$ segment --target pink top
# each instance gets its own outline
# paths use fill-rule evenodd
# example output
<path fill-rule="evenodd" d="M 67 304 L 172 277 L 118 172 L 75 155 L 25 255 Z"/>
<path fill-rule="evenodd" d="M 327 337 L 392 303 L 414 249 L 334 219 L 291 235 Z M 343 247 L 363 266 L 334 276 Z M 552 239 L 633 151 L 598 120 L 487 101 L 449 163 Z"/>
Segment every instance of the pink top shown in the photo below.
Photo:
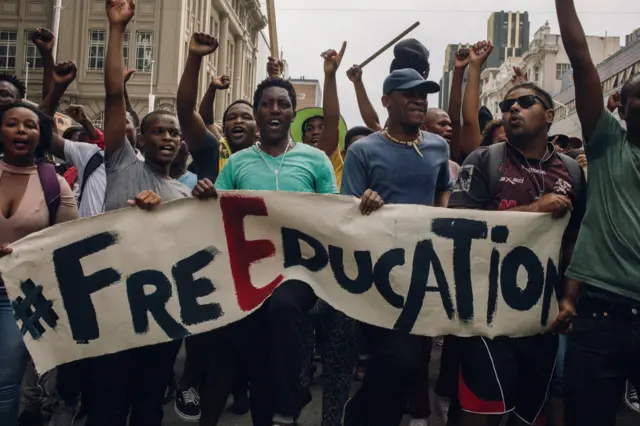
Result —
<path fill-rule="evenodd" d="M 0 243 L 12 243 L 30 234 L 41 230 L 49 226 L 49 214 L 36 166 L 28 167 L 14 167 L 0 160 L 0 190 L 11 196 L 9 189 L 2 184 L 3 174 L 24 175 L 30 175 L 25 192 L 14 214 L 10 218 L 6 219 L 0 210 Z M 77 219 L 78 211 L 75 197 L 64 177 L 58 176 L 61 190 L 61 201 L 56 218 L 56 224 Z"/>
<path fill-rule="evenodd" d="M 455 162 L 449 159 L 449 163 L 450 175 L 451 180 L 455 182 L 461 166 L 459 165 Z"/>

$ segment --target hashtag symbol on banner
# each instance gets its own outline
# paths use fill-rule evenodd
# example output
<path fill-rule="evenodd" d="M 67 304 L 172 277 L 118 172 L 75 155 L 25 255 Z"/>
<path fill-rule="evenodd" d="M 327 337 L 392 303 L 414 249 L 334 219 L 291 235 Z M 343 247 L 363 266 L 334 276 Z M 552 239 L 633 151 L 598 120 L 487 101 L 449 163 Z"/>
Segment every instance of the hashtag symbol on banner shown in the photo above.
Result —
<path fill-rule="evenodd" d="M 43 321 L 52 328 L 56 328 L 59 317 L 52 308 L 53 302 L 44 297 L 42 293 L 43 287 L 35 284 L 30 278 L 25 281 L 21 282 L 21 289 L 25 297 L 18 297 L 12 303 L 14 311 L 14 318 L 18 321 L 22 321 L 21 332 L 24 337 L 28 331 L 34 340 L 38 340 L 45 331 L 40 321 Z"/>

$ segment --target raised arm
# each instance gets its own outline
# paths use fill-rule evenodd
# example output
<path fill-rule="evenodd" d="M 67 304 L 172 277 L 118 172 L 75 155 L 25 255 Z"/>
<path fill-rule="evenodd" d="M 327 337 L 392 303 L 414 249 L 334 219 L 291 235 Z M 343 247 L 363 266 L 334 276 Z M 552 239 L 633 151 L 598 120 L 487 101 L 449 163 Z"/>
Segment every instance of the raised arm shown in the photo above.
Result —
<path fill-rule="evenodd" d="M 473 46 L 469 51 L 470 59 L 466 86 L 462 108 L 463 122 L 461 134 L 461 150 L 463 154 L 468 155 L 481 145 L 481 134 L 479 122 L 478 112 L 480 108 L 480 83 L 483 63 L 484 63 L 493 49 L 493 44 L 489 41 L 482 41 Z"/>
<path fill-rule="evenodd" d="M 330 158 L 338 148 L 339 140 L 340 111 L 336 78 L 336 74 L 346 49 L 347 43 L 344 42 L 340 51 L 331 50 L 325 51 L 322 55 L 324 62 L 324 72 L 325 76 L 324 83 L 323 106 L 324 127 L 317 147 L 326 153 L 325 154 Z"/>
<path fill-rule="evenodd" d="M 107 0 L 106 9 L 108 19 L 110 24 L 107 49 L 104 81 L 105 85 L 105 108 L 104 121 L 105 149 L 107 156 L 115 152 L 127 143 L 125 134 L 126 120 L 126 105 L 124 95 L 124 82 L 123 78 L 124 66 L 124 60 L 122 47 L 124 38 L 124 33 L 129 22 L 135 14 L 135 4 L 133 0 Z"/>
<path fill-rule="evenodd" d="M 378 131 L 382 130 L 379 118 L 368 96 L 364 85 L 362 81 L 362 71 L 358 65 L 353 65 L 347 72 L 347 76 L 352 83 L 354 84 L 356 95 L 358 105 L 361 115 L 366 126 L 374 130 Z"/>
<path fill-rule="evenodd" d="M 461 140 L 462 122 L 461 117 L 462 95 L 462 88 L 465 70 L 469 63 L 469 48 L 461 48 L 456 53 L 454 57 L 455 62 L 450 95 L 448 113 L 452 124 L 452 134 L 450 142 L 450 156 L 453 161 L 458 162 L 461 160 Z"/>
<path fill-rule="evenodd" d="M 53 69 L 55 64 L 52 51 L 53 52 L 56 40 L 53 34 L 50 30 L 43 28 L 37 28 L 32 34 L 32 41 L 38 50 L 42 58 L 43 66 L 43 85 L 42 98 L 45 98 L 53 88 Z"/>
<path fill-rule="evenodd" d="M 215 125 L 214 107 L 216 92 L 229 89 L 230 85 L 230 77 L 227 75 L 214 77 L 201 101 L 199 109 L 199 114 L 208 130 L 212 132 L 217 139 L 221 139 L 222 136 Z"/>
<path fill-rule="evenodd" d="M 87 116 L 82 105 L 70 105 L 66 111 L 67 115 L 82 126 L 86 132 L 89 141 L 99 140 L 100 136 L 95 126 Z"/>
<path fill-rule="evenodd" d="M 140 124 L 140 120 L 138 115 L 134 109 L 131 102 L 129 97 L 127 88 L 126 86 L 131 77 L 135 74 L 136 70 L 131 70 L 124 68 L 124 94 L 126 109 L 126 111 L 130 113 L 133 119 L 135 128 L 139 128 Z"/>
<path fill-rule="evenodd" d="M 53 85 L 47 95 L 39 106 L 39 110 L 52 117 L 54 116 L 61 98 L 70 84 L 75 80 L 77 73 L 77 68 L 74 62 L 66 62 L 55 65 L 52 69 L 52 81 Z M 52 153 L 60 158 L 64 158 L 64 139 L 54 132 L 51 150 Z"/>
<path fill-rule="evenodd" d="M 197 151 L 201 149 L 204 142 L 207 129 L 205 123 L 199 114 L 195 110 L 197 99 L 199 75 L 203 57 L 211 54 L 216 51 L 219 45 L 218 41 L 215 37 L 202 33 L 194 33 L 191 38 L 189 46 L 189 51 L 184 71 L 179 84 L 177 95 L 177 111 L 181 129 L 186 142 L 191 151 Z"/>
<path fill-rule="evenodd" d="M 574 5 L 574 0 L 555 0 L 556 8 L 562 41 L 572 66 L 576 98 L 576 108 L 585 140 L 588 140 L 595 130 L 604 108 L 603 94 L 599 75 L 590 54 L 585 34 Z"/>

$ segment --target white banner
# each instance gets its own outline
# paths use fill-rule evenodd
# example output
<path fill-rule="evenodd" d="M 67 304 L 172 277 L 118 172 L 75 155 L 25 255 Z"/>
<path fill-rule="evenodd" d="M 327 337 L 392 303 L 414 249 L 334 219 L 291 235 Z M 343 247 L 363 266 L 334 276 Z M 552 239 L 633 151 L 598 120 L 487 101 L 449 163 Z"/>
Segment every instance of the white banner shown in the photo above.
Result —
<path fill-rule="evenodd" d="M 4 281 L 27 346 L 40 373 L 67 362 L 176 339 L 214 329 L 242 319 L 258 308 L 278 284 L 291 278 L 308 282 L 320 298 L 351 317 L 377 326 L 430 336 L 447 335 L 523 336 L 542 332 L 557 315 L 557 301 L 554 297 L 561 240 L 568 219 L 554 220 L 549 215 L 508 212 L 457 210 L 405 205 L 388 205 L 369 216 L 361 216 L 356 199 L 342 196 L 265 192 L 224 192 L 219 200 L 201 201 L 192 198 L 169 203 L 150 213 L 132 208 L 60 225 L 29 236 L 13 244 L 14 253 L 0 260 L 0 274 Z"/>

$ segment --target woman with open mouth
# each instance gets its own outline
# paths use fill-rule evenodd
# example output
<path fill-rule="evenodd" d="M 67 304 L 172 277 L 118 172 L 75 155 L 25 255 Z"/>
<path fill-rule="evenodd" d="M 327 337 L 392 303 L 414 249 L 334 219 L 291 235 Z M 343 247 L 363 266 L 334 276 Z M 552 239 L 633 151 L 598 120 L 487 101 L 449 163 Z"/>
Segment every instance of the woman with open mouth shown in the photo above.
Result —
<path fill-rule="evenodd" d="M 55 224 L 77 219 L 78 211 L 74 195 L 65 179 L 57 175 L 54 166 L 40 161 L 51 143 L 53 135 L 52 119 L 28 104 L 14 103 L 0 108 L 0 143 L 4 151 L 4 156 L 0 163 L 0 257 L 10 254 L 11 250 L 8 245 L 28 235 Z M 22 340 L 20 329 L 16 327 L 12 306 L 0 277 L 0 361 L 0 423 L 4 426 L 15 426 L 19 405 L 19 393 L 28 355 Z"/>

